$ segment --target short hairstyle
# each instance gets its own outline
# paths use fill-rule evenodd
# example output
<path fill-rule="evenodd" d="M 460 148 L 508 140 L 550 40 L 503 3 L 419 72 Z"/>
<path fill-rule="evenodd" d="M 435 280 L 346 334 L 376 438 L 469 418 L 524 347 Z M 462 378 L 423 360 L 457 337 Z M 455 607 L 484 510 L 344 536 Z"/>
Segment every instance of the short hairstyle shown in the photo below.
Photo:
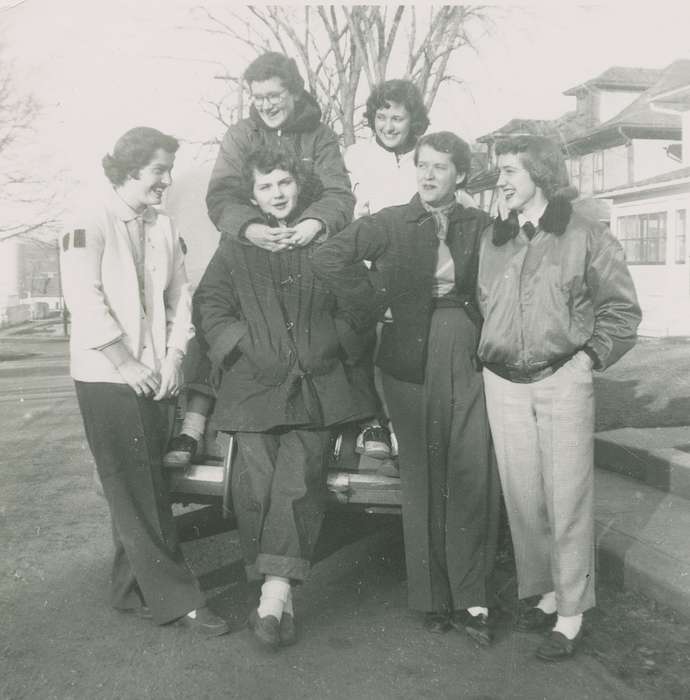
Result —
<path fill-rule="evenodd" d="M 428 114 L 420 91 L 412 81 L 403 79 L 393 79 L 377 84 L 367 99 L 364 116 L 371 130 L 375 131 L 375 118 L 377 110 L 388 107 L 392 101 L 403 105 L 409 113 L 411 122 L 410 134 L 415 140 L 425 132 L 429 124 Z"/>
<path fill-rule="evenodd" d="M 426 145 L 440 152 L 449 154 L 458 174 L 465 173 L 465 183 L 470 174 L 471 164 L 471 153 L 469 145 L 461 138 L 452 132 L 446 131 L 441 131 L 422 136 L 417 143 L 414 154 L 414 162 L 417 166 L 420 149 Z"/>
<path fill-rule="evenodd" d="M 175 154 L 180 146 L 176 138 L 149 127 L 135 127 L 120 137 L 115 144 L 112 154 L 106 154 L 101 161 L 106 176 L 113 185 L 120 186 L 124 184 L 128 177 L 137 178 L 139 171 L 151 162 L 157 150 L 161 149 L 171 154 Z"/>
<path fill-rule="evenodd" d="M 531 135 L 521 135 L 499 141 L 495 147 L 495 155 L 514 154 L 519 156 L 521 164 L 529 174 L 533 181 L 542 191 L 547 200 L 551 200 L 555 196 L 560 195 L 572 200 L 577 193 L 569 185 L 569 179 L 565 160 L 560 146 L 555 142 L 543 136 Z"/>
<path fill-rule="evenodd" d="M 273 78 L 279 78 L 286 89 L 294 95 L 300 95 L 304 89 L 304 81 L 294 60 L 279 52 L 266 52 L 253 60 L 244 72 L 244 78 L 247 83 L 264 81 Z"/>
<path fill-rule="evenodd" d="M 279 146 L 272 146 L 262 145 L 251 151 L 244 161 L 242 168 L 243 181 L 246 188 L 246 193 L 248 197 L 252 196 L 256 172 L 267 174 L 277 169 L 283 170 L 292 174 L 300 187 L 304 184 L 305 174 L 299 160 L 295 154 Z"/>

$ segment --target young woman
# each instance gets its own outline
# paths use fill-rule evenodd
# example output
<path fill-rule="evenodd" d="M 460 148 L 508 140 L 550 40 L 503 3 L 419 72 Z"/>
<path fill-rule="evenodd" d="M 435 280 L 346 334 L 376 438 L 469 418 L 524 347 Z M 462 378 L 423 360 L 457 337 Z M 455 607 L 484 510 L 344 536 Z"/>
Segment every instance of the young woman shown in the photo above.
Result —
<path fill-rule="evenodd" d="M 487 578 L 493 564 L 498 517 L 497 481 L 490 456 L 490 439 L 482 383 L 475 357 L 479 323 L 474 301 L 480 235 L 489 218 L 481 211 L 457 204 L 455 189 L 464 182 L 470 165 L 470 149 L 464 141 L 448 131 L 422 136 L 413 152 L 418 193 L 406 204 L 384 208 L 372 216 L 362 217 L 314 251 L 314 270 L 336 295 L 347 320 L 356 331 L 367 328 L 386 307 L 391 309 L 391 322 L 384 325 L 376 362 L 383 375 L 383 386 L 398 437 L 404 537 L 410 607 L 426 612 L 425 623 L 430 632 L 445 632 L 455 627 L 485 646 L 491 642 L 492 632 L 488 611 Z M 372 260 L 374 273 L 362 269 L 362 260 Z"/>
<path fill-rule="evenodd" d="M 190 295 L 179 241 L 168 215 L 157 209 L 169 184 L 178 141 L 152 128 L 136 127 L 123 135 L 102 162 L 110 185 L 103 202 L 99 202 L 62 241 L 61 265 L 64 295 L 71 314 L 72 332 L 70 341 L 71 369 L 88 441 L 111 513 L 115 550 L 110 593 L 112 607 L 153 619 L 158 625 L 178 620 L 184 625 L 207 636 L 228 633 L 227 623 L 209 610 L 195 577 L 186 565 L 178 541 L 161 466 L 167 423 L 167 399 L 176 396 L 182 384 L 181 362 L 193 331 L 190 316 Z"/>
<path fill-rule="evenodd" d="M 593 462 L 594 399 L 591 370 L 609 367 L 634 345 L 641 313 L 621 246 L 606 227 L 573 211 L 565 162 L 559 144 L 538 136 L 519 136 L 496 144 L 499 171 L 498 188 L 509 216 L 499 217 L 483 234 L 478 279 L 478 295 L 484 321 L 478 352 L 483 363 L 487 407 L 516 556 L 519 598 L 540 596 L 535 606 L 523 608 L 515 624 L 519 631 L 548 633 L 536 655 L 547 662 L 572 657 L 581 638 L 583 613 L 595 603 L 594 565 Z"/>
<path fill-rule="evenodd" d="M 263 148 L 247 155 L 244 166 L 247 200 L 262 214 L 261 224 L 270 228 L 281 253 L 240 242 L 230 235 L 223 238 L 194 296 L 196 325 L 207 343 L 214 374 L 222 374 L 214 416 L 215 428 L 235 432 L 238 449 L 231 485 L 248 580 L 262 582 L 260 604 L 250 615 L 249 624 L 258 640 L 271 648 L 295 641 L 292 586 L 306 578 L 322 521 L 326 471 L 333 426 L 373 415 L 376 396 L 353 380 L 357 350 L 355 334 L 338 334 L 349 329 L 335 319 L 335 299 L 312 273 L 310 263 L 315 243 L 294 235 L 294 225 L 309 204 L 299 198 L 304 182 L 296 156 L 279 148 Z M 348 357 L 341 342 L 352 349 Z"/>
<path fill-rule="evenodd" d="M 253 60 L 243 74 L 250 91 L 251 106 L 249 116 L 230 127 L 224 136 L 210 180 L 206 199 L 209 216 L 224 238 L 229 237 L 271 252 L 280 252 L 287 247 L 287 232 L 267 225 L 259 207 L 247 198 L 244 164 L 250 153 L 261 147 L 281 148 L 296 157 L 303 172 L 302 199 L 309 202 L 290 223 L 290 233 L 295 244 L 301 246 L 309 244 L 316 236 L 330 235 L 351 222 L 354 200 L 336 134 L 321 119 L 321 110 L 314 98 L 304 88 L 304 82 L 294 60 L 281 53 L 267 52 Z M 208 383 L 208 367 L 203 348 L 197 348 L 193 340 L 189 360 L 187 364 L 186 413 L 179 435 L 171 440 L 165 459 L 167 467 L 185 467 L 200 451 L 199 445 L 205 430 L 206 420 L 213 409 L 214 394 Z"/>

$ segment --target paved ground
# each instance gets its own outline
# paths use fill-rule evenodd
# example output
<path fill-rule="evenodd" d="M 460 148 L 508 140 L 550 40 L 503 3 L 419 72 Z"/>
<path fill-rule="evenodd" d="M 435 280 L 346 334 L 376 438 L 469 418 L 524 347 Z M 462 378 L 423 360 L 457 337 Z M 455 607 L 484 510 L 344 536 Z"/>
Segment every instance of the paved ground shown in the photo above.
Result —
<path fill-rule="evenodd" d="M 191 639 L 184 631 L 154 626 L 107 609 L 104 589 L 111 557 L 107 508 L 92 490 L 90 461 L 69 379 L 65 375 L 66 348 L 60 342 L 16 342 L 0 339 L 0 355 L 34 353 L 31 357 L 0 362 L 0 471 L 0 540 L 3 546 L 0 579 L 0 698 L 238 698 L 470 698 L 559 698 L 685 698 L 690 696 L 689 632 L 687 623 L 641 597 L 598 585 L 599 607 L 587 617 L 588 633 L 580 655 L 570 663 L 547 666 L 532 658 L 537 639 L 509 630 L 515 587 L 509 543 L 503 545 L 496 581 L 504 606 L 496 645 L 490 650 L 479 649 L 461 635 L 430 636 L 421 630 L 418 616 L 407 610 L 401 542 L 397 522 L 382 521 L 377 532 L 323 559 L 297 597 L 297 607 L 304 633 L 299 645 L 271 657 L 256 650 L 243 626 L 244 590 L 236 538 L 232 531 L 199 538 L 194 513 L 181 516 L 181 525 L 189 540 L 183 547 L 215 609 L 231 621 L 235 634 L 211 641 Z M 329 531 L 342 535 L 349 521 L 333 519 Z"/>

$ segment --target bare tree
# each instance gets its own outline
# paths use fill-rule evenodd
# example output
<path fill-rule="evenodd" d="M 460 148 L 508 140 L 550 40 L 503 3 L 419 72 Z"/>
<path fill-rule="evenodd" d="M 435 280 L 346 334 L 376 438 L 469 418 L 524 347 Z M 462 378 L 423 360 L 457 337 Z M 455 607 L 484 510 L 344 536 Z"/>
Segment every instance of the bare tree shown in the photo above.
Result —
<path fill-rule="evenodd" d="M 55 225 L 56 220 L 52 214 L 53 199 L 49 185 L 41 176 L 31 173 L 24 156 L 24 149 L 31 140 L 32 128 L 40 110 L 33 96 L 19 93 L 13 78 L 11 64 L 7 61 L 0 46 L 0 207 L 4 213 L 0 221 L 0 240 L 21 235 L 32 234 Z"/>
<path fill-rule="evenodd" d="M 271 50 L 278 50 L 296 59 L 305 77 L 309 91 L 316 96 L 323 110 L 323 119 L 341 134 L 345 146 L 354 142 L 362 105 L 362 76 L 366 83 L 366 94 L 376 84 L 391 77 L 406 78 L 415 82 L 424 96 L 425 105 L 430 109 L 444 81 L 457 80 L 448 74 L 449 60 L 463 48 L 473 49 L 490 25 L 489 11 L 485 6 L 465 5 L 428 6 L 424 8 L 407 5 L 390 6 L 376 5 L 242 6 L 235 10 L 229 2 L 227 13 L 215 13 L 203 6 L 195 8 L 207 31 L 227 36 L 247 48 L 252 55 Z M 229 80 L 234 103 L 230 109 L 226 103 L 212 103 L 209 109 L 227 125 L 243 115 L 242 80 L 236 76 L 217 76 Z"/>

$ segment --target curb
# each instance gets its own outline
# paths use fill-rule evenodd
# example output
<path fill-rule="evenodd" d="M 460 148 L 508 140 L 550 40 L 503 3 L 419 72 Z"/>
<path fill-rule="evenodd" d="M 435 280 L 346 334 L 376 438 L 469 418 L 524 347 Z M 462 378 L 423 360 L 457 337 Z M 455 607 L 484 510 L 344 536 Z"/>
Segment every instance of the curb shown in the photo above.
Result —
<path fill-rule="evenodd" d="M 628 428 L 603 432 L 595 435 L 594 460 L 597 467 L 617 473 L 636 480 L 646 485 L 690 500 L 690 453 L 685 451 L 690 445 L 690 427 L 683 426 L 676 428 L 650 428 L 646 429 Z"/>
<path fill-rule="evenodd" d="M 596 470 L 595 475 L 595 532 L 598 570 L 601 576 L 624 588 L 635 590 L 671 608 L 690 619 L 690 539 L 686 536 L 690 529 L 690 503 L 686 500 L 610 472 Z"/>

